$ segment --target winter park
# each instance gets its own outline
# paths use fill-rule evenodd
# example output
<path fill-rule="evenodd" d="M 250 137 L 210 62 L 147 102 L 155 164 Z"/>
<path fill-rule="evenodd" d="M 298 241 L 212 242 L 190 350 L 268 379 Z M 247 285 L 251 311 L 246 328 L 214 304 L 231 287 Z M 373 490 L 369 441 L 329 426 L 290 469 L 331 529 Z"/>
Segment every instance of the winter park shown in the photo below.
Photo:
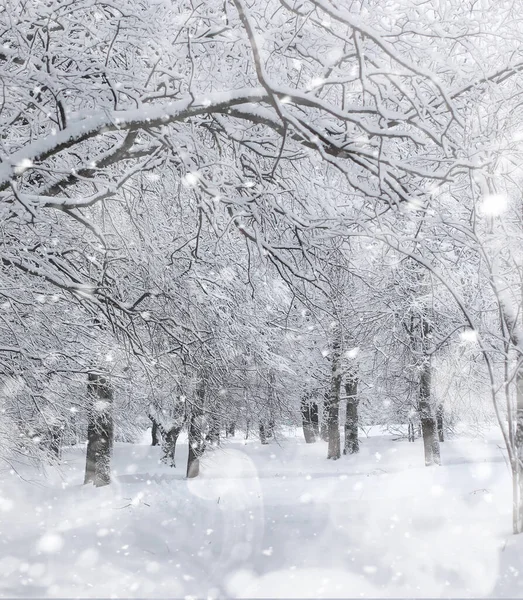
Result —
<path fill-rule="evenodd" d="M 0 13 L 0 598 L 523 598 L 523 0 L 3 0 Z"/>

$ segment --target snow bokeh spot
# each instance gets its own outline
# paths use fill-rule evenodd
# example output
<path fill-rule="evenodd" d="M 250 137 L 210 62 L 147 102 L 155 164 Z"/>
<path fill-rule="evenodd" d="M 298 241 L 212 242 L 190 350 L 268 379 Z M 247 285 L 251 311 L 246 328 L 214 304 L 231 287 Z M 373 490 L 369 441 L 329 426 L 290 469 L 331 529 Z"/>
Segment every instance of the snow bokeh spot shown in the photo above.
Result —
<path fill-rule="evenodd" d="M 26 158 L 20 161 L 20 162 L 16 164 L 15 169 L 14 167 L 15 174 L 19 175 L 21 174 L 33 166 L 33 162 L 30 159 Z"/>
<path fill-rule="evenodd" d="M 498 216 L 502 214 L 507 210 L 508 206 L 508 199 L 506 195 L 500 194 L 494 194 L 490 195 L 487 195 L 483 197 L 480 207 L 480 213 L 490 216 Z"/>
<path fill-rule="evenodd" d="M 461 341 L 466 342 L 475 342 L 478 340 L 478 336 L 477 332 L 473 329 L 467 329 L 460 333 L 460 337 Z"/>
<path fill-rule="evenodd" d="M 147 561 L 146 566 L 146 572 L 152 574 L 159 572 L 160 568 L 160 566 L 158 562 L 154 561 Z"/>
<path fill-rule="evenodd" d="M 0 496 L 0 512 L 7 512 L 11 511 L 14 505 L 13 501 L 9 499 L 2 496 Z"/>
<path fill-rule="evenodd" d="M 182 184 L 186 187 L 191 188 L 197 186 L 201 177 L 199 173 L 197 172 L 190 172 L 183 176 L 182 179 Z"/>
<path fill-rule="evenodd" d="M 360 350 L 359 347 L 354 347 L 346 352 L 346 357 L 349 359 L 353 359 L 357 357 L 358 355 Z"/>
<path fill-rule="evenodd" d="M 81 552 L 76 562 L 76 565 L 83 568 L 91 568 L 95 566 L 98 562 L 99 558 L 99 552 L 94 548 L 90 548 Z"/>
<path fill-rule="evenodd" d="M 47 554 L 53 554 L 59 552 L 62 548 L 64 544 L 63 536 L 53 532 L 48 532 L 41 537 L 37 544 L 37 551 Z"/>

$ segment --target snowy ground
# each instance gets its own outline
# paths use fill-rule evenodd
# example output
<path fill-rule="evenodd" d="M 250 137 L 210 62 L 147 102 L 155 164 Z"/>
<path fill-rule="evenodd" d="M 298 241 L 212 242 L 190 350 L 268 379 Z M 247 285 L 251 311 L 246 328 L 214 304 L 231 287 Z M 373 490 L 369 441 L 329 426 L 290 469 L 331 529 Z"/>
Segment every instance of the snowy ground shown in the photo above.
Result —
<path fill-rule="evenodd" d="M 159 465 L 160 450 L 144 444 L 117 444 L 114 457 L 115 481 L 109 488 L 82 487 L 84 448 L 67 449 L 62 470 L 28 476 L 29 482 L 4 472 L 0 500 L 0 595 L 11 597 L 185 597 L 399 597 L 523 597 L 523 541 L 511 535 L 510 478 L 499 439 L 493 435 L 484 439 L 447 441 L 443 445 L 443 467 L 424 468 L 421 442 L 400 442 L 386 436 L 363 437 L 361 453 L 335 462 L 325 461 L 326 444 L 304 445 L 300 433 L 265 447 L 254 441 L 234 440 L 206 459 L 202 478 L 188 482 L 183 477 L 187 446 L 178 447 L 178 470 Z"/>

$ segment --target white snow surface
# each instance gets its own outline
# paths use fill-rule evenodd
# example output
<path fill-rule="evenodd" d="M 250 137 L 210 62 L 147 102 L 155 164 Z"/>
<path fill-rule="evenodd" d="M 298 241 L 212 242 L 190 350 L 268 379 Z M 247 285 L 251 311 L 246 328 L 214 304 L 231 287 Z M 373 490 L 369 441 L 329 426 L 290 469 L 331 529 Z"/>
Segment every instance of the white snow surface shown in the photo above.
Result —
<path fill-rule="evenodd" d="M 238 435 L 205 458 L 200 479 L 184 479 L 187 447 L 183 440 L 178 445 L 176 470 L 159 463 L 161 449 L 146 444 L 116 444 L 113 463 L 114 483 L 101 489 L 82 485 L 85 446 L 65 449 L 61 470 L 48 468 L 44 474 L 27 468 L 18 471 L 24 478 L 4 470 L 1 476 L 3 510 L 1 514 L 0 595 L 4 597 L 254 597 L 523 597 L 523 538 L 511 535 L 511 482 L 501 442 L 496 434 L 473 439 L 460 438 L 443 443 L 443 467 L 424 467 L 422 442 L 394 441 L 390 435 L 361 436 L 361 454 L 327 462 L 325 442 L 306 445 L 299 431 L 266 446 Z"/>

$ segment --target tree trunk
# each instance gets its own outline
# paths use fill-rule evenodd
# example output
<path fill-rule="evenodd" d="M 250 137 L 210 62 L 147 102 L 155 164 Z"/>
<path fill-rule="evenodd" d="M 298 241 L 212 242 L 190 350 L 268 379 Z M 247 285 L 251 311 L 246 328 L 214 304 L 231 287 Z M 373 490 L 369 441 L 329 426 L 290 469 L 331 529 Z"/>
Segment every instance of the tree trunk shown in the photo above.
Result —
<path fill-rule="evenodd" d="M 268 410 L 266 432 L 266 438 L 275 439 L 275 417 L 274 417 L 278 403 L 276 393 L 276 377 L 273 369 L 269 369 L 268 375 L 267 398 L 267 408 Z"/>
<path fill-rule="evenodd" d="M 415 430 L 413 421 L 410 419 L 409 418 L 408 425 L 408 441 L 410 442 L 414 442 L 415 440 Z"/>
<path fill-rule="evenodd" d="M 327 459 L 338 460 L 341 455 L 341 448 L 339 426 L 339 412 L 341 385 L 342 378 L 341 369 L 341 342 L 339 338 L 339 332 L 336 332 L 332 347 L 332 356 L 331 379 L 330 391 L 327 404 L 327 422 L 328 444 L 328 450 Z"/>
<path fill-rule="evenodd" d="M 95 425 L 93 420 L 90 415 L 88 415 L 87 438 L 86 461 L 86 466 L 84 480 L 84 484 L 94 483 L 96 470 L 96 438 L 97 438 Z"/>
<path fill-rule="evenodd" d="M 234 437 L 235 435 L 235 429 L 236 425 L 235 422 L 229 422 L 226 427 L 226 436 L 229 437 Z"/>
<path fill-rule="evenodd" d="M 200 459 L 203 454 L 205 447 L 204 416 L 205 388 L 205 377 L 203 374 L 196 390 L 194 403 L 191 408 L 188 429 L 188 449 L 187 478 L 194 478 L 199 475 L 200 465 Z"/>
<path fill-rule="evenodd" d="M 430 395 L 431 393 L 431 367 L 429 358 L 425 356 L 420 377 L 419 402 L 419 409 L 422 433 L 424 445 L 425 461 L 426 466 L 437 465 L 441 465 L 440 456 L 440 450 L 439 441 L 437 435 L 437 429 L 436 420 L 433 414 Z"/>
<path fill-rule="evenodd" d="M 268 443 L 266 429 L 265 425 L 263 421 L 260 421 L 259 426 L 259 433 L 260 441 L 262 445 L 267 445 Z"/>
<path fill-rule="evenodd" d="M 150 417 L 152 423 L 151 436 L 151 446 L 155 446 L 159 445 L 159 427 L 157 422 L 154 418 Z"/>
<path fill-rule="evenodd" d="M 356 377 L 350 374 L 345 385 L 345 390 L 347 398 L 346 405 L 345 437 L 344 450 L 344 454 L 351 454 L 359 452 L 359 439 L 358 435 L 359 429 L 359 425 L 358 408 L 359 400 L 357 395 L 358 381 Z"/>
<path fill-rule="evenodd" d="M 312 417 L 312 409 L 313 403 L 309 400 L 309 396 L 307 395 L 302 397 L 301 404 L 301 410 L 303 431 L 306 444 L 313 443 L 317 440 L 316 439 Z"/>
<path fill-rule="evenodd" d="M 62 442 L 63 432 L 63 426 L 50 426 L 49 431 L 49 448 L 51 453 L 56 459 L 60 458 Z"/>
<path fill-rule="evenodd" d="M 209 422 L 210 420 L 209 430 L 206 437 L 206 441 L 213 446 L 218 446 L 220 443 L 220 438 L 221 426 L 219 417 L 217 413 L 218 407 L 214 405 L 212 411 L 209 415 Z"/>
<path fill-rule="evenodd" d="M 341 455 L 341 444 L 339 428 L 339 398 L 337 403 L 335 399 L 330 401 L 329 408 L 328 435 L 328 451 L 327 458 L 335 460 L 339 459 Z"/>
<path fill-rule="evenodd" d="M 324 441 L 328 441 L 328 418 L 329 396 L 329 391 L 324 392 L 324 398 L 321 409 L 320 437 Z"/>
<path fill-rule="evenodd" d="M 88 393 L 92 400 L 92 405 L 89 411 L 88 420 L 86 467 L 84 483 L 93 483 L 98 487 L 109 484 L 111 480 L 111 473 L 110 466 L 113 443 L 113 430 L 112 407 L 113 396 L 107 378 L 99 374 L 88 373 Z"/>
<path fill-rule="evenodd" d="M 310 405 L 310 418 L 313 430 L 316 437 L 319 437 L 320 433 L 319 426 L 319 415 L 318 406 L 317 402 L 311 402 Z"/>
<path fill-rule="evenodd" d="M 439 442 L 444 442 L 444 412 L 442 404 L 438 404 L 436 411 L 436 419 L 438 435 Z"/>
<path fill-rule="evenodd" d="M 71 445 L 76 445 L 79 441 L 78 431 L 77 424 L 76 414 L 74 411 L 71 415 L 70 420 L 70 429 L 72 438 L 71 441 Z"/>
<path fill-rule="evenodd" d="M 162 425 L 158 425 L 162 436 L 162 447 L 163 455 L 161 459 L 164 463 L 174 468 L 176 467 L 175 456 L 177 440 L 182 429 L 183 425 L 178 425 L 174 426 L 169 429 L 165 429 Z"/>
<path fill-rule="evenodd" d="M 523 361 L 518 368 L 516 376 L 516 429 L 514 441 L 515 445 L 515 456 L 517 463 L 513 472 L 513 476 L 515 479 L 515 498 L 514 513 L 515 533 L 523 533 Z"/>

